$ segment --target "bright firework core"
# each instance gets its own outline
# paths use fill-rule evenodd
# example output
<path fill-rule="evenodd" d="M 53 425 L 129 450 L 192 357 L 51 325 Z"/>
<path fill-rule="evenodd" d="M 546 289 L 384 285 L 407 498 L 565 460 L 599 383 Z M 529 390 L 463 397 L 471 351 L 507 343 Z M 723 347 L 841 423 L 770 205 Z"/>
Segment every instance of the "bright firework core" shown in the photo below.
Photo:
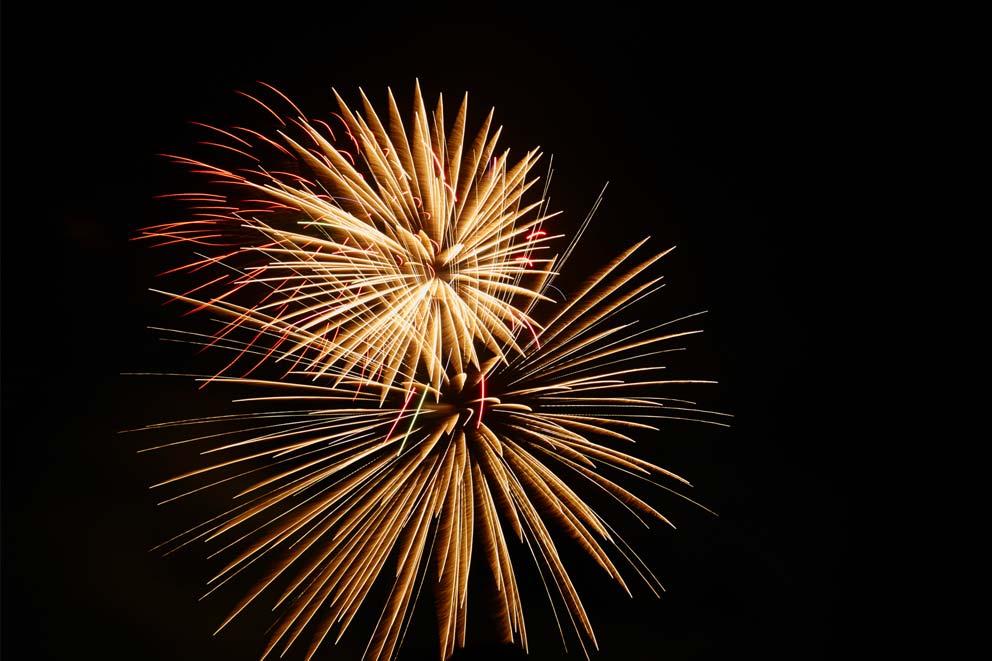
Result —
<path fill-rule="evenodd" d="M 483 421 L 485 413 L 504 406 L 530 410 L 529 408 L 521 405 L 504 404 L 499 398 L 489 394 L 494 392 L 491 382 L 485 381 L 483 371 L 471 368 L 468 373 L 461 373 L 442 384 L 438 401 L 424 404 L 424 412 L 457 417 L 453 424 L 453 428 L 476 427 Z"/>

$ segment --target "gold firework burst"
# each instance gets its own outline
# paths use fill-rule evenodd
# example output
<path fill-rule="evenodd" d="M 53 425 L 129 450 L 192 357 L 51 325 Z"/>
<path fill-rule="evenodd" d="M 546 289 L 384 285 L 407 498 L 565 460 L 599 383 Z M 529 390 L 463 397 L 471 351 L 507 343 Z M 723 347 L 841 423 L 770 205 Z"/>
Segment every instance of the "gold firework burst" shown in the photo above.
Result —
<path fill-rule="evenodd" d="M 543 198 L 523 201 L 538 179 L 530 174 L 541 156 L 535 148 L 513 163 L 508 150 L 496 153 L 500 129 L 493 131 L 491 111 L 472 140 L 466 135 L 467 95 L 461 103 L 450 130 L 446 130 L 443 99 L 430 114 L 416 86 L 412 121 L 406 126 L 391 92 L 388 98 L 388 128 L 362 93 L 363 112 L 350 110 L 338 95 L 340 110 L 327 121 L 308 118 L 275 88 L 268 88 L 293 110 L 286 118 L 258 101 L 282 124 L 273 137 L 242 127 L 220 129 L 204 125 L 218 136 L 205 143 L 249 162 L 248 168 L 225 168 L 182 156 L 174 159 L 209 177 L 217 192 L 172 195 L 193 204 L 193 218 L 146 228 L 139 237 L 161 244 L 181 243 L 196 246 L 196 259 L 171 271 L 197 274 L 202 280 L 190 291 L 167 295 L 228 318 L 216 341 L 247 332 L 250 346 L 265 342 L 268 357 L 323 375 L 333 371 L 340 381 L 357 372 L 375 371 L 383 399 L 394 382 L 413 384 L 422 365 L 433 388 L 438 389 L 448 360 L 456 372 L 481 367 L 481 351 L 501 358 L 522 352 L 516 331 L 523 326 L 534 336 L 540 329 L 528 313 L 551 273 L 545 222 L 549 217 Z M 261 154 L 266 150 L 274 154 L 271 166 Z"/>
<path fill-rule="evenodd" d="M 662 587 L 613 525 L 582 495 L 588 491 L 603 493 L 647 526 L 650 519 L 667 524 L 667 518 L 619 482 L 621 477 L 688 485 L 684 479 L 619 448 L 632 442 L 631 432 L 658 431 L 653 420 L 684 419 L 723 425 L 723 414 L 703 410 L 665 390 L 675 385 L 710 381 L 662 378 L 657 358 L 697 331 L 671 330 L 687 318 L 643 329 L 613 320 L 616 314 L 654 292 L 660 283 L 648 270 L 664 253 L 636 260 L 639 243 L 609 262 L 564 302 L 533 337 L 517 327 L 514 340 L 526 351 L 507 361 L 501 351 L 479 361 L 478 367 L 447 362 L 436 378 L 413 379 L 400 387 L 372 374 L 347 374 L 344 367 L 301 368 L 279 380 L 210 376 L 217 383 L 273 390 L 241 400 L 265 410 L 152 426 L 157 431 L 171 425 L 220 425 L 225 428 L 182 442 L 211 444 L 203 453 L 218 460 L 155 486 L 188 485 L 170 500 L 199 490 L 233 485 L 237 505 L 168 542 L 174 549 L 204 538 L 218 544 L 226 564 L 210 582 L 211 592 L 242 572 L 266 563 L 264 575 L 236 606 L 221 628 L 264 594 L 271 594 L 282 613 L 262 656 L 284 652 L 309 630 L 309 659 L 327 638 L 337 641 L 348 628 L 380 575 L 392 585 L 365 653 L 368 658 L 391 658 L 401 643 L 426 576 L 432 576 L 442 659 L 464 644 L 473 547 L 477 545 L 500 601 L 495 616 L 504 639 L 527 646 L 527 634 L 513 557 L 528 553 L 540 572 L 563 637 L 573 629 L 584 651 L 597 644 L 593 627 L 554 539 L 569 537 L 629 594 L 619 563 L 626 563 L 656 595 Z M 247 343 L 230 343 L 229 349 L 263 353 Z"/>

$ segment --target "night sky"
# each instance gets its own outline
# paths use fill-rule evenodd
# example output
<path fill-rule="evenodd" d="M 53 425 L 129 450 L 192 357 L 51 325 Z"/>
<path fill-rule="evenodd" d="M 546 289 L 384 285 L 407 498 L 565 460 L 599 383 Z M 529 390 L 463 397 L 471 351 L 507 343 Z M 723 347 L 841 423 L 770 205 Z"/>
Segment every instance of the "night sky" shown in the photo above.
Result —
<path fill-rule="evenodd" d="M 839 89 L 832 51 L 807 33 L 776 34 L 757 16 L 752 25 L 667 21 L 632 15 L 538 24 L 508 9 L 495 11 L 498 24 L 451 23 L 439 16 L 389 17 L 383 9 L 349 15 L 288 4 L 240 15 L 170 5 L 132 17 L 100 9 L 4 17 L 2 289 L 3 393 L 3 658 L 256 659 L 273 616 L 255 611 L 217 637 L 210 635 L 240 594 L 234 589 L 197 603 L 212 566 L 196 548 L 167 558 L 147 551 L 209 512 L 156 506 L 147 485 L 189 466 L 135 453 L 150 439 L 117 432 L 161 420 L 222 412 L 230 397 L 184 380 L 124 377 L 121 372 L 195 370 L 201 359 L 184 346 L 164 345 L 147 325 L 176 325 L 178 313 L 150 291 L 158 271 L 178 258 L 129 241 L 137 227 L 173 219 L 174 210 L 153 197 L 185 187 L 188 176 L 158 153 L 190 153 L 202 135 L 190 121 L 228 125 L 259 114 L 233 91 L 257 89 L 257 79 L 275 84 L 314 116 L 334 110 L 332 86 L 355 106 L 359 85 L 379 104 L 390 85 L 406 109 L 417 76 L 429 102 L 440 92 L 452 102 L 468 90 L 473 125 L 495 104 L 502 144 L 519 153 L 537 144 L 554 157 L 552 206 L 565 212 L 558 227 L 573 231 L 608 180 L 606 199 L 571 264 L 575 283 L 600 261 L 649 234 L 656 249 L 678 245 L 659 267 L 669 285 L 636 318 L 659 321 L 701 310 L 709 311 L 679 368 L 721 381 L 698 401 L 736 415 L 731 430 L 673 423 L 639 445 L 645 456 L 692 480 L 692 496 L 719 513 L 719 519 L 657 491 L 638 492 L 674 520 L 679 530 L 623 528 L 668 591 L 660 601 L 636 587 L 633 601 L 577 552 L 566 552 L 599 638 L 601 659 L 820 658 L 844 646 L 850 585 L 848 477 L 839 468 L 850 441 L 833 435 L 826 422 L 840 382 L 827 355 L 829 319 L 838 313 L 830 293 L 832 251 L 830 199 L 850 184 L 840 163 L 838 114 L 852 102 Z M 564 658 L 554 622 L 533 572 L 521 570 L 533 659 Z M 470 606 L 469 647 L 455 658 L 524 658 L 487 640 L 484 606 Z M 417 613 L 400 659 L 436 658 L 432 607 Z M 357 659 L 374 621 L 356 621 L 338 648 L 325 647 L 323 658 Z"/>

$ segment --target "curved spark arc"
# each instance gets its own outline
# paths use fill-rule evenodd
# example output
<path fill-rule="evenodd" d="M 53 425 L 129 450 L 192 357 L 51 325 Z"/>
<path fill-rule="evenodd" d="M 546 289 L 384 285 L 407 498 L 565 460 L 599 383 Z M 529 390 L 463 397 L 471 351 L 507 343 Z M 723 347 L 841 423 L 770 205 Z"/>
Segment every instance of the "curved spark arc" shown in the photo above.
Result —
<path fill-rule="evenodd" d="M 389 561 L 396 560 L 393 585 L 365 654 L 370 658 L 392 658 L 411 616 L 417 585 L 433 575 L 442 659 L 465 643 L 468 583 L 473 545 L 479 543 L 501 603 L 495 617 L 506 641 L 528 642 L 511 550 L 513 538 L 527 547 L 538 568 L 558 620 L 557 602 L 585 653 L 599 645 L 580 596 L 558 552 L 554 537 L 564 533 L 629 594 L 630 590 L 614 559 L 622 557 L 655 595 L 663 589 L 651 571 L 571 482 L 604 492 L 646 526 L 651 519 L 671 526 L 666 517 L 613 478 L 618 472 L 652 482 L 657 478 L 688 486 L 684 479 L 616 447 L 633 443 L 632 432 L 657 431 L 654 420 L 694 420 L 722 426 L 725 415 L 698 409 L 692 403 L 657 393 L 668 386 L 711 381 L 657 378 L 662 365 L 631 367 L 624 361 L 651 354 L 697 331 L 672 332 L 660 326 L 638 331 L 633 325 L 610 322 L 613 315 L 656 289 L 658 278 L 642 279 L 663 253 L 636 260 L 642 241 L 601 267 L 534 335 L 521 323 L 512 332 L 528 352 L 510 361 L 495 352 L 474 365 L 451 361 L 438 377 L 423 362 L 397 386 L 372 373 L 357 376 L 345 366 L 307 365 L 276 381 L 216 376 L 213 383 L 276 388 L 280 394 L 252 397 L 251 401 L 312 406 L 296 413 L 269 411 L 256 414 L 263 425 L 241 429 L 245 438 L 208 449 L 205 453 L 246 452 L 155 486 L 217 474 L 215 485 L 232 478 L 223 471 L 238 471 L 239 480 L 256 470 L 270 474 L 235 493 L 235 500 L 250 499 L 173 543 L 185 544 L 193 539 L 228 540 L 224 552 L 235 555 L 210 582 L 221 584 L 264 557 L 275 567 L 238 604 L 221 628 L 280 579 L 287 583 L 277 599 L 284 611 L 264 653 L 285 652 L 309 627 L 314 634 L 306 656 L 311 657 L 337 624 L 336 641 L 342 636 Z M 339 409 L 341 398 L 355 398 Z M 286 427 L 271 427 L 274 418 Z"/>
<path fill-rule="evenodd" d="M 429 114 L 417 84 L 412 122 L 404 123 L 391 91 L 388 96 L 388 122 L 383 122 L 363 92 L 362 112 L 352 111 L 336 93 L 340 113 L 333 113 L 340 141 L 328 123 L 298 115 L 285 118 L 263 104 L 282 123 L 275 140 L 241 126 L 226 130 L 200 124 L 214 132 L 210 145 L 232 140 L 238 151 L 275 147 L 282 157 L 292 157 L 306 176 L 265 167 L 255 155 L 250 169 L 224 168 L 185 156 L 172 158 L 232 190 L 231 194 L 195 193 L 170 195 L 190 204 L 194 219 L 147 227 L 138 238 L 162 245 L 184 243 L 215 252 L 169 271 L 202 274 L 204 281 L 186 292 L 159 292 L 175 301 L 225 316 L 230 321 L 217 335 L 246 334 L 291 370 L 302 364 L 319 375 L 336 365 L 340 379 L 368 370 L 381 370 L 383 383 L 410 382 L 423 365 L 435 390 L 442 379 L 442 366 L 449 357 L 457 371 L 479 366 L 484 353 L 506 358 L 523 352 L 514 332 L 521 323 L 536 334 L 540 326 L 527 314 L 535 302 L 549 299 L 538 290 L 551 274 L 553 259 L 542 256 L 556 236 L 541 228 L 556 214 L 547 212 L 543 199 L 523 201 L 538 179 L 530 176 L 541 155 L 533 149 L 513 164 L 508 151 L 496 152 L 500 129 L 492 130 L 492 110 L 473 139 L 467 134 L 467 94 L 460 105 L 450 130 L 446 132 L 443 98 Z M 235 301 L 249 298 L 251 291 L 256 305 L 240 306 Z"/>

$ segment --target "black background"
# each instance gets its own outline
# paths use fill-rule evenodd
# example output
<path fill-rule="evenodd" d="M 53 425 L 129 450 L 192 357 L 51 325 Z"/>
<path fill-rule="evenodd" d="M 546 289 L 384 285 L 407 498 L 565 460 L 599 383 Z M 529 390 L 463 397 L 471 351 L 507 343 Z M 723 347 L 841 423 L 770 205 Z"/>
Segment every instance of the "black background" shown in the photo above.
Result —
<path fill-rule="evenodd" d="M 148 550 L 197 514 L 156 507 L 146 485 L 178 468 L 135 453 L 147 440 L 117 431 L 224 406 L 225 398 L 180 381 L 120 377 L 124 371 L 181 371 L 196 364 L 187 351 L 162 345 L 145 326 L 175 321 L 176 314 L 148 291 L 164 258 L 128 241 L 135 228 L 170 217 L 153 195 L 178 190 L 185 180 L 158 152 L 188 153 L 198 137 L 189 120 L 227 125 L 259 114 L 232 91 L 257 89 L 256 79 L 274 83 L 313 115 L 333 111 L 331 85 L 356 104 L 359 84 L 379 104 L 388 84 L 406 104 L 416 76 L 430 99 L 442 91 L 451 102 L 468 89 L 475 121 L 493 104 L 505 133 L 501 143 L 519 152 L 538 143 L 555 158 L 552 205 L 566 211 L 560 226 L 573 229 L 608 179 L 608 196 L 572 266 L 582 270 L 649 233 L 655 247 L 679 246 L 661 266 L 669 284 L 645 316 L 657 319 L 708 309 L 689 367 L 722 383 L 703 400 L 736 416 L 732 430 L 671 426 L 650 456 L 694 481 L 693 495 L 720 513 L 719 519 L 653 491 L 651 500 L 673 516 L 679 531 L 630 532 L 669 592 L 659 601 L 636 589 L 633 601 L 576 556 L 577 580 L 603 647 L 598 659 L 820 657 L 845 645 L 850 592 L 849 479 L 841 459 L 848 441 L 832 432 L 840 377 L 830 359 L 831 325 L 839 313 L 830 282 L 837 247 L 833 201 L 853 185 L 843 150 L 844 118 L 859 98 L 843 77 L 844 46 L 814 20 L 800 20 L 786 35 L 766 16 L 682 22 L 633 14 L 539 23 L 506 8 L 493 8 L 494 23 L 449 23 L 461 15 L 396 17 L 376 8 L 350 15 L 287 4 L 262 10 L 164 6 L 131 15 L 105 10 L 4 15 L 3 198 L 3 654 L 5 658 L 250 659 L 260 651 L 268 614 L 256 614 L 215 638 L 210 635 L 236 595 L 196 602 L 211 567 L 195 551 L 164 559 Z M 533 659 L 563 656 L 547 605 L 533 588 L 527 606 Z M 430 611 L 417 618 L 401 658 L 436 657 Z M 480 634 L 460 658 L 512 658 Z M 338 659 L 360 651 L 365 631 L 357 625 L 342 642 Z M 482 608 L 469 612 L 474 628 L 485 628 Z"/>

